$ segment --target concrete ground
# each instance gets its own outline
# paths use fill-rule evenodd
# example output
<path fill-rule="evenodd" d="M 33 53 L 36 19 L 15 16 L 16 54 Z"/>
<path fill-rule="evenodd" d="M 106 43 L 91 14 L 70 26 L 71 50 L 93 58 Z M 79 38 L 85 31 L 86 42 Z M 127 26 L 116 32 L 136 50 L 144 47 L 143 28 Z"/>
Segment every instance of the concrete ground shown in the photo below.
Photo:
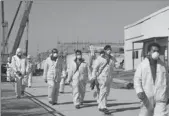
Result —
<path fill-rule="evenodd" d="M 14 88 L 13 88 L 12 84 L 10 84 L 2 83 L 2 93 L 1 97 L 2 109 L 2 116 L 88 116 L 104 116 L 104 114 L 98 111 L 97 107 L 97 103 L 93 97 L 93 93 L 87 85 L 87 90 L 85 98 L 85 102 L 81 109 L 76 110 L 72 102 L 71 87 L 69 86 L 65 86 L 65 93 L 59 95 L 59 101 L 58 99 L 59 104 L 53 106 L 48 103 L 47 94 L 47 85 L 43 80 L 43 78 L 39 76 L 40 77 L 33 77 L 33 83 L 32 88 L 27 88 L 25 97 L 19 100 L 15 98 Z M 112 88 L 110 94 L 108 98 L 108 108 L 111 110 L 112 114 L 111 116 L 136 116 L 138 115 L 140 106 L 139 101 L 137 98 L 134 90 L 116 89 Z"/>

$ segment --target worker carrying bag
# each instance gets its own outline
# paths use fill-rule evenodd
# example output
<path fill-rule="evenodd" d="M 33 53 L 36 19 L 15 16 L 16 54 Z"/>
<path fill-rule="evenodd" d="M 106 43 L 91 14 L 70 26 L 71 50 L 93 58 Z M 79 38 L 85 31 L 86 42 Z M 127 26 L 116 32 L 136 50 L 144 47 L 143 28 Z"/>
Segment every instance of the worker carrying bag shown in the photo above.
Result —
<path fill-rule="evenodd" d="M 97 90 L 100 91 L 99 84 L 97 80 L 98 79 L 94 79 L 93 81 L 92 79 L 90 86 L 90 87 L 92 91 L 95 87 L 96 85 Z M 98 74 L 97 77 L 99 77 L 102 72 L 107 65 L 109 64 L 110 60 L 109 58 L 106 63 L 102 68 Z"/>

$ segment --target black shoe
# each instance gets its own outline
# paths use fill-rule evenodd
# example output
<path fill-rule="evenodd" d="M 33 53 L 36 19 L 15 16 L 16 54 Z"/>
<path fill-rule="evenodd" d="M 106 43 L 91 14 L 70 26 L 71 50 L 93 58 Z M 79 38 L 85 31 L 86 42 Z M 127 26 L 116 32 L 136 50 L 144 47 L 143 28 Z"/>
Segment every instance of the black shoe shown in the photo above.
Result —
<path fill-rule="evenodd" d="M 60 92 L 62 94 L 65 92 Z"/>
<path fill-rule="evenodd" d="M 53 105 L 55 104 L 55 103 L 51 101 L 48 102 Z"/>
<path fill-rule="evenodd" d="M 105 108 L 101 110 L 105 113 L 103 114 L 109 115 L 112 113 L 106 108 Z"/>
<path fill-rule="evenodd" d="M 23 90 L 21 93 L 21 94 L 23 97 L 25 93 L 24 92 Z"/>
<path fill-rule="evenodd" d="M 76 109 L 80 109 L 80 105 L 76 105 L 76 107 L 75 105 Z"/>
<path fill-rule="evenodd" d="M 56 105 L 58 103 L 50 101 L 48 102 L 52 105 Z"/>
<path fill-rule="evenodd" d="M 100 109 L 98 110 L 102 112 L 109 111 L 107 108 L 102 108 L 104 109 Z"/>
<path fill-rule="evenodd" d="M 18 99 L 22 98 L 20 96 L 16 96 L 17 100 Z"/>

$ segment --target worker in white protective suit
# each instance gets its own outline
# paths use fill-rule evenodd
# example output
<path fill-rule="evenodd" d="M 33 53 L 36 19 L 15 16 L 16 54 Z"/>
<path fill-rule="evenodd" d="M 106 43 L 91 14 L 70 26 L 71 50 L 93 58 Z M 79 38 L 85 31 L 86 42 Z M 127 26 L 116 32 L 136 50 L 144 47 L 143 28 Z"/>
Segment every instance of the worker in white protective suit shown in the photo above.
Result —
<path fill-rule="evenodd" d="M 26 63 L 25 58 L 22 57 L 23 53 L 21 48 L 18 48 L 16 51 L 16 56 L 15 54 L 12 58 L 12 69 L 14 72 L 14 76 L 16 81 L 15 86 L 16 97 L 19 98 L 24 95 L 25 87 L 25 86 L 22 82 L 22 80 L 26 74 Z"/>
<path fill-rule="evenodd" d="M 30 55 L 27 56 L 26 69 L 26 75 L 28 79 L 27 78 L 28 86 L 30 89 L 32 85 L 32 79 L 33 69 L 33 65 L 32 60 Z"/>
<path fill-rule="evenodd" d="M 160 55 L 160 45 L 156 43 L 153 43 L 148 46 L 148 57 L 147 57 L 139 64 L 135 73 L 134 80 L 134 87 L 136 91 L 138 97 L 141 101 L 141 110 L 139 116 L 168 116 L 167 107 L 169 95 L 169 77 L 167 69 L 165 66 L 164 62 L 161 61 L 159 57 Z"/>
<path fill-rule="evenodd" d="M 90 79 L 92 79 L 92 75 L 93 65 L 97 57 L 96 58 L 96 54 L 94 50 L 93 52 L 91 49 L 91 54 L 89 58 L 89 75 Z M 97 83 L 99 82 L 95 83 L 96 89 L 93 94 L 93 97 L 96 98 L 98 104 L 99 102 L 99 91 L 100 93 L 99 83 Z M 100 51 L 100 56 L 103 56 L 104 55 L 104 51 Z M 94 90 L 94 86 L 93 85 L 92 90 Z"/>
<path fill-rule="evenodd" d="M 76 58 L 75 59 L 72 63 L 69 70 L 68 75 L 68 80 L 67 78 L 68 83 L 72 82 L 73 99 L 73 102 L 76 108 L 77 109 L 78 109 L 83 105 L 83 101 L 85 96 L 86 86 L 88 79 L 88 68 L 87 64 L 82 57 L 82 52 L 80 50 L 76 50 L 75 53 Z"/>
<path fill-rule="evenodd" d="M 6 71 L 7 75 L 7 81 L 11 81 L 12 77 L 12 69 L 11 58 L 9 56 L 7 60 L 8 60 L 6 67 L 7 69 L 7 73 Z"/>
<path fill-rule="evenodd" d="M 60 53 L 60 58 L 62 59 L 64 63 L 62 64 L 64 64 L 63 67 L 66 72 L 66 77 L 65 78 L 61 78 L 60 87 L 59 91 L 60 93 L 64 93 L 65 85 L 65 81 L 67 77 L 67 66 L 66 59 L 66 55 L 63 54 L 63 52 Z"/>
<path fill-rule="evenodd" d="M 48 83 L 48 95 L 49 103 L 53 105 L 57 104 L 58 101 L 59 89 L 61 78 L 65 78 L 66 74 L 64 68 L 64 64 L 62 63 L 64 63 L 62 59 L 58 57 L 58 51 L 57 49 L 53 49 L 52 52 L 52 54 L 46 59 L 44 67 L 44 76 L 43 74 L 46 83 Z"/>
<path fill-rule="evenodd" d="M 111 113 L 107 108 L 106 103 L 107 105 L 107 98 L 109 94 L 111 85 L 112 83 L 113 73 L 114 65 L 115 67 L 114 61 L 111 56 L 111 54 L 110 56 L 112 50 L 110 45 L 106 45 L 104 48 L 104 50 L 105 54 L 102 56 L 97 57 L 96 61 L 94 63 L 92 75 L 92 80 L 94 81 L 90 83 L 92 87 L 90 88 L 93 88 L 93 84 L 98 84 L 95 82 L 98 82 L 100 90 L 98 98 L 98 107 L 99 111 L 100 111 L 106 114 L 111 114 Z"/>

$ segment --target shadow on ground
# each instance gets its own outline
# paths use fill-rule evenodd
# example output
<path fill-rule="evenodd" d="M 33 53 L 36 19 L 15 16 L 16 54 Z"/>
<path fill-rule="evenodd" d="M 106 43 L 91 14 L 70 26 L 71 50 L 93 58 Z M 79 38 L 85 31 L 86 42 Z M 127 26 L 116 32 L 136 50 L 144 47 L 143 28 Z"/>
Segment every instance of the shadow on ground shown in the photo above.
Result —
<path fill-rule="evenodd" d="M 112 113 L 123 112 L 129 110 L 136 110 L 141 108 L 139 107 L 126 107 L 128 108 L 124 108 L 112 109 L 109 111 Z"/>
<path fill-rule="evenodd" d="M 38 105 L 36 104 L 32 101 L 28 99 L 11 99 L 9 100 L 1 100 L 2 112 L 1 111 L 2 115 L 3 116 L 48 116 L 44 114 L 48 114 L 48 112 Z"/>
<path fill-rule="evenodd" d="M 107 107 L 117 106 L 122 105 L 128 105 L 135 104 L 139 104 L 139 102 L 134 102 L 130 103 L 111 103 L 107 104 Z M 83 108 L 87 107 L 91 107 L 98 106 L 97 102 L 96 104 L 84 104 Z M 118 109 L 116 110 L 121 111 L 123 109 Z M 112 101 L 114 100 L 110 100 L 108 101 Z M 123 110 L 125 110 L 124 108 Z M 137 108 L 137 107 L 136 106 L 136 108 Z M 126 110 L 127 110 L 127 109 L 126 108 Z"/>
<path fill-rule="evenodd" d="M 98 104 L 92 104 L 94 105 L 90 104 L 87 103 L 96 103 L 96 100 L 86 100 L 82 103 L 85 103 L 83 104 L 87 106 L 87 105 L 91 106 L 89 105 L 93 106 L 96 106 Z M 73 102 L 66 102 L 62 103 L 59 103 L 59 105 L 64 105 L 73 104 Z M 110 101 L 117 101 L 115 100 L 107 100 Z"/>
<path fill-rule="evenodd" d="M 8 89 L 1 89 L 1 97 L 4 97 L 15 96 L 15 94 L 14 90 Z"/>

